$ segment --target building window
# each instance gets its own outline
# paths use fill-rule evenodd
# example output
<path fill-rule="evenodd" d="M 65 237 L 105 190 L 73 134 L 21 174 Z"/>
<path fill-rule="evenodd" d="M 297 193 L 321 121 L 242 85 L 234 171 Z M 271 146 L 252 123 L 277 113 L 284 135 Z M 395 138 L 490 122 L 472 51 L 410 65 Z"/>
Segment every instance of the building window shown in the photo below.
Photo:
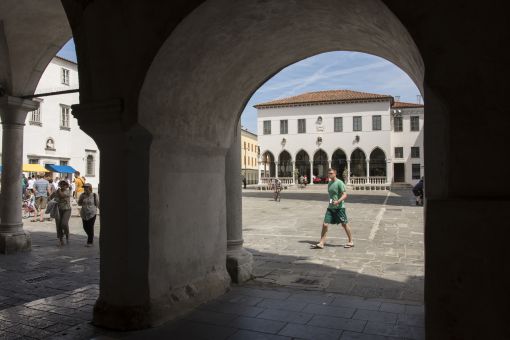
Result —
<path fill-rule="evenodd" d="M 334 132 L 342 132 L 343 130 L 343 118 L 341 117 L 335 117 L 334 120 Z"/>
<path fill-rule="evenodd" d="M 30 112 L 29 124 L 32 125 L 36 125 L 40 126 L 42 125 L 41 120 L 41 110 L 39 106 L 36 110 Z"/>
<path fill-rule="evenodd" d="M 410 119 L 411 131 L 419 131 L 419 116 L 411 116 Z"/>
<path fill-rule="evenodd" d="M 420 158 L 420 148 L 418 147 L 411 147 L 411 158 Z"/>
<path fill-rule="evenodd" d="M 403 147 L 395 147 L 394 150 L 395 154 L 395 158 L 404 158 L 404 156 Z"/>
<path fill-rule="evenodd" d="M 298 119 L 298 133 L 306 133 L 306 120 L 304 119 Z"/>
<path fill-rule="evenodd" d="M 375 115 L 373 116 L 372 117 L 372 130 L 376 131 L 377 130 L 381 130 L 381 115 Z"/>
<path fill-rule="evenodd" d="M 61 109 L 60 122 L 60 127 L 61 129 L 70 130 L 70 112 L 71 110 L 69 106 L 64 105 L 60 105 Z"/>
<path fill-rule="evenodd" d="M 354 116 L 353 119 L 353 131 L 362 131 L 362 117 L 360 116 Z"/>
<path fill-rule="evenodd" d="M 67 85 L 69 85 L 70 81 L 69 80 L 70 73 L 69 69 L 63 68 L 61 68 L 61 83 Z"/>
<path fill-rule="evenodd" d="M 403 130 L 403 121 L 401 115 L 400 117 L 396 116 L 398 117 L 394 117 L 394 131 L 397 132 L 402 132 Z"/>
<path fill-rule="evenodd" d="M 94 156 L 89 154 L 86 159 L 86 176 L 94 176 L 95 174 L 95 163 Z"/>
<path fill-rule="evenodd" d="M 280 134 L 287 134 L 288 132 L 288 120 L 280 120 Z"/>
<path fill-rule="evenodd" d="M 412 179 L 420 179 L 421 177 L 421 168 L 420 164 L 412 164 Z"/>
<path fill-rule="evenodd" d="M 271 134 L 271 121 L 263 121 L 263 133 L 264 135 L 268 135 Z"/>

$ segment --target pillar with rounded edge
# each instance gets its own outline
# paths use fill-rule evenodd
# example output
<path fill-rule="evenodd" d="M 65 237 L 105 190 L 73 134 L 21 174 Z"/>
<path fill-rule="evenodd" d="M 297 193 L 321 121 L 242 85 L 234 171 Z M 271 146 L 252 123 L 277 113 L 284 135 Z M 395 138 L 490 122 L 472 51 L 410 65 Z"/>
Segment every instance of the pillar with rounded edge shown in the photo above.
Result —
<path fill-rule="evenodd" d="M 0 97 L 0 113 L 2 121 L 2 166 L 1 189 L 0 220 L 0 253 L 5 254 L 14 253 L 20 251 L 27 251 L 31 249 L 31 238 L 29 233 L 23 229 L 21 206 L 22 199 L 21 184 L 21 174 L 23 159 L 23 133 L 26 117 L 28 112 L 37 109 L 38 102 L 11 96 Z"/>
<path fill-rule="evenodd" d="M 366 163 L 366 178 L 367 184 L 370 184 L 370 162 L 367 158 Z"/>
<path fill-rule="evenodd" d="M 350 174 L 351 172 L 350 168 L 351 162 L 349 158 L 347 161 L 346 159 L 347 167 L 347 184 L 350 184 L 350 176 L 351 178 Z"/>
<path fill-rule="evenodd" d="M 309 161 L 310 163 L 310 176 L 308 182 L 310 183 L 307 183 L 311 185 L 315 184 L 313 182 L 313 168 L 314 164 L 313 161 Z"/>
<path fill-rule="evenodd" d="M 241 184 L 239 180 L 241 155 L 240 148 L 240 136 L 241 132 L 239 124 L 236 130 L 236 134 L 233 142 L 225 157 L 225 176 L 226 198 L 227 236 L 227 248 L 226 267 L 233 283 L 241 283 L 252 278 L 252 268 L 253 258 L 252 254 L 243 248 L 242 223 L 242 195 Z"/>
<path fill-rule="evenodd" d="M 148 274 L 149 268 L 149 249 L 148 229 L 149 199 L 148 195 L 149 169 L 149 152 L 152 136 L 144 129 L 136 124 L 128 125 L 122 122 L 123 102 L 120 98 L 103 101 L 73 105 L 73 114 L 78 120 L 80 127 L 94 139 L 100 150 L 101 221 L 100 240 L 100 295 L 94 307 L 93 323 L 98 326 L 121 330 L 139 329 L 149 327 L 157 323 L 150 295 Z M 119 185 L 119 183 L 128 183 L 136 178 L 137 185 Z"/>

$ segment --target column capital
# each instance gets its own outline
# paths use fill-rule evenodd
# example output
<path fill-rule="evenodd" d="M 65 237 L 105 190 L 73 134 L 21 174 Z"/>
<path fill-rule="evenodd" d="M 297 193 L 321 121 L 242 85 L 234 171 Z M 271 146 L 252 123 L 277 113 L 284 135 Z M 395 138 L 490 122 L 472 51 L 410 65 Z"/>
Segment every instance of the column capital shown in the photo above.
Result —
<path fill-rule="evenodd" d="M 0 113 L 2 120 L 2 125 L 17 125 L 21 126 L 25 125 L 26 115 L 29 111 L 36 110 L 39 106 L 39 102 L 33 100 L 10 96 L 4 96 L 0 98 Z"/>
<path fill-rule="evenodd" d="M 122 126 L 122 114 L 124 110 L 123 100 L 120 98 L 115 98 L 106 100 L 72 105 L 73 116 L 77 119 L 81 128 L 87 132 L 91 131 L 99 133 L 103 132 L 108 133 L 112 133 L 112 127 L 116 127 L 120 129 Z"/>

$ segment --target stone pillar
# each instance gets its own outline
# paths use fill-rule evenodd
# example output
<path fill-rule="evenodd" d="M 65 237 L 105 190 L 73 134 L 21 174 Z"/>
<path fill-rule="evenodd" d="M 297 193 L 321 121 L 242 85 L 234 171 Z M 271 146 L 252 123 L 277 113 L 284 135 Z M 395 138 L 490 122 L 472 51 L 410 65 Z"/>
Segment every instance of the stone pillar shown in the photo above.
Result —
<path fill-rule="evenodd" d="M 310 161 L 310 169 L 309 184 L 311 185 L 315 184 L 313 182 L 313 161 Z"/>
<path fill-rule="evenodd" d="M 21 181 L 23 157 L 23 136 L 25 121 L 28 112 L 34 110 L 38 107 L 38 102 L 9 96 L 0 97 L 0 113 L 2 121 L 2 165 L 1 188 L 0 217 L 0 253 L 5 254 L 28 250 L 31 250 L 31 238 L 29 233 L 23 230 L 22 215 L 21 209 L 22 203 Z"/>
<path fill-rule="evenodd" d="M 225 173 L 227 228 L 227 246 L 226 267 L 233 283 L 239 283 L 243 282 L 251 278 L 253 258 L 251 253 L 243 248 L 242 223 L 242 193 L 240 183 L 236 180 L 239 176 L 240 170 L 240 140 L 241 130 L 239 125 L 236 131 L 236 135 L 232 144 L 225 157 Z"/>
<path fill-rule="evenodd" d="M 347 184 L 350 184 L 350 174 L 351 170 L 350 169 L 351 162 L 348 158 L 348 160 L 346 160 L 347 166 Z"/>
<path fill-rule="evenodd" d="M 94 138 L 100 150 L 101 223 L 100 238 L 100 295 L 94 307 L 93 324 L 100 326 L 122 330 L 146 328 L 154 324 L 156 310 L 151 303 L 149 268 L 150 253 L 149 232 L 149 165 L 152 137 L 150 133 L 138 124 L 126 125 L 122 120 L 125 108 L 122 99 L 101 102 L 83 103 L 73 106 L 73 114 L 78 120 L 81 129 Z M 128 183 L 136 178 L 137 186 L 119 185 L 119 183 Z"/>
<path fill-rule="evenodd" d="M 279 166 L 279 162 L 275 162 L 275 177 L 278 178 L 279 176 L 279 169 L 280 171 Z"/>
<path fill-rule="evenodd" d="M 370 162 L 367 158 L 366 163 L 366 170 L 367 184 L 371 183 L 370 182 Z"/>
<path fill-rule="evenodd" d="M 261 162 L 257 161 L 258 171 L 258 185 L 260 185 L 262 183 L 261 178 Z"/>
<path fill-rule="evenodd" d="M 332 167 L 332 160 L 328 160 L 328 169 Z"/>
<path fill-rule="evenodd" d="M 295 161 L 291 161 L 292 166 L 291 170 L 292 182 L 293 186 L 296 182 L 295 175 Z"/>

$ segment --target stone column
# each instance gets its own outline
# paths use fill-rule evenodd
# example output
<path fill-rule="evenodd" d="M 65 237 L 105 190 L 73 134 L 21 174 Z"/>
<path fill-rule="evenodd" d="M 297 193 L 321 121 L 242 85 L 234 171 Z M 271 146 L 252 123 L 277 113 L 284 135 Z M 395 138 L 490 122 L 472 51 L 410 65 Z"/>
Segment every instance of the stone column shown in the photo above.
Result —
<path fill-rule="evenodd" d="M 328 160 L 328 169 L 332 167 L 332 160 Z"/>
<path fill-rule="evenodd" d="M 370 162 L 367 158 L 366 163 L 366 170 L 367 168 L 366 172 L 367 184 L 371 183 L 370 182 L 370 169 L 369 164 L 370 166 Z"/>
<path fill-rule="evenodd" d="M 38 102 L 9 96 L 0 97 L 0 113 L 2 121 L 2 165 L 1 188 L 0 217 L 0 253 L 5 254 L 28 250 L 31 250 L 31 238 L 29 233 L 23 230 L 22 215 L 21 209 L 22 203 L 21 181 L 23 157 L 23 136 L 25 121 L 28 112 L 34 110 L 39 106 Z"/>
<path fill-rule="evenodd" d="M 241 283 L 251 278 L 253 258 L 251 253 L 243 248 L 242 223 L 242 196 L 241 185 L 238 180 L 240 171 L 240 161 L 241 157 L 240 152 L 240 140 L 241 130 L 239 125 L 236 131 L 236 135 L 232 144 L 225 157 L 225 173 L 227 228 L 227 251 L 226 264 L 227 270 L 231 278 L 233 283 Z"/>
<path fill-rule="evenodd" d="M 279 162 L 275 162 L 275 178 L 278 178 L 279 177 L 279 173 L 278 175 L 280 169 L 279 168 Z"/>
<path fill-rule="evenodd" d="M 350 168 L 351 162 L 350 160 L 346 160 L 347 166 L 347 183 L 350 184 L 350 174 L 351 170 Z"/>
<path fill-rule="evenodd" d="M 309 184 L 311 185 L 315 184 L 313 182 L 313 161 L 310 161 L 310 169 Z"/>
<path fill-rule="evenodd" d="M 102 102 L 83 103 L 73 106 L 73 115 L 77 118 L 81 129 L 92 137 L 100 149 L 101 225 L 99 246 L 101 255 L 100 260 L 100 295 L 94 307 L 93 321 L 95 325 L 122 330 L 147 328 L 154 322 L 156 309 L 151 301 L 149 266 L 151 246 L 149 240 L 149 216 L 150 212 L 149 199 L 149 166 L 152 135 L 140 125 L 123 123 L 122 118 L 126 109 L 121 99 L 113 99 Z M 136 178 L 137 186 L 119 185 L 119 183 L 128 183 Z"/>
<path fill-rule="evenodd" d="M 261 161 L 260 163 L 257 159 L 258 173 L 258 184 L 259 186 L 262 182 L 261 179 Z"/>
<path fill-rule="evenodd" d="M 295 177 L 295 161 L 291 161 L 292 166 L 291 170 L 292 182 L 293 186 L 296 182 Z"/>

